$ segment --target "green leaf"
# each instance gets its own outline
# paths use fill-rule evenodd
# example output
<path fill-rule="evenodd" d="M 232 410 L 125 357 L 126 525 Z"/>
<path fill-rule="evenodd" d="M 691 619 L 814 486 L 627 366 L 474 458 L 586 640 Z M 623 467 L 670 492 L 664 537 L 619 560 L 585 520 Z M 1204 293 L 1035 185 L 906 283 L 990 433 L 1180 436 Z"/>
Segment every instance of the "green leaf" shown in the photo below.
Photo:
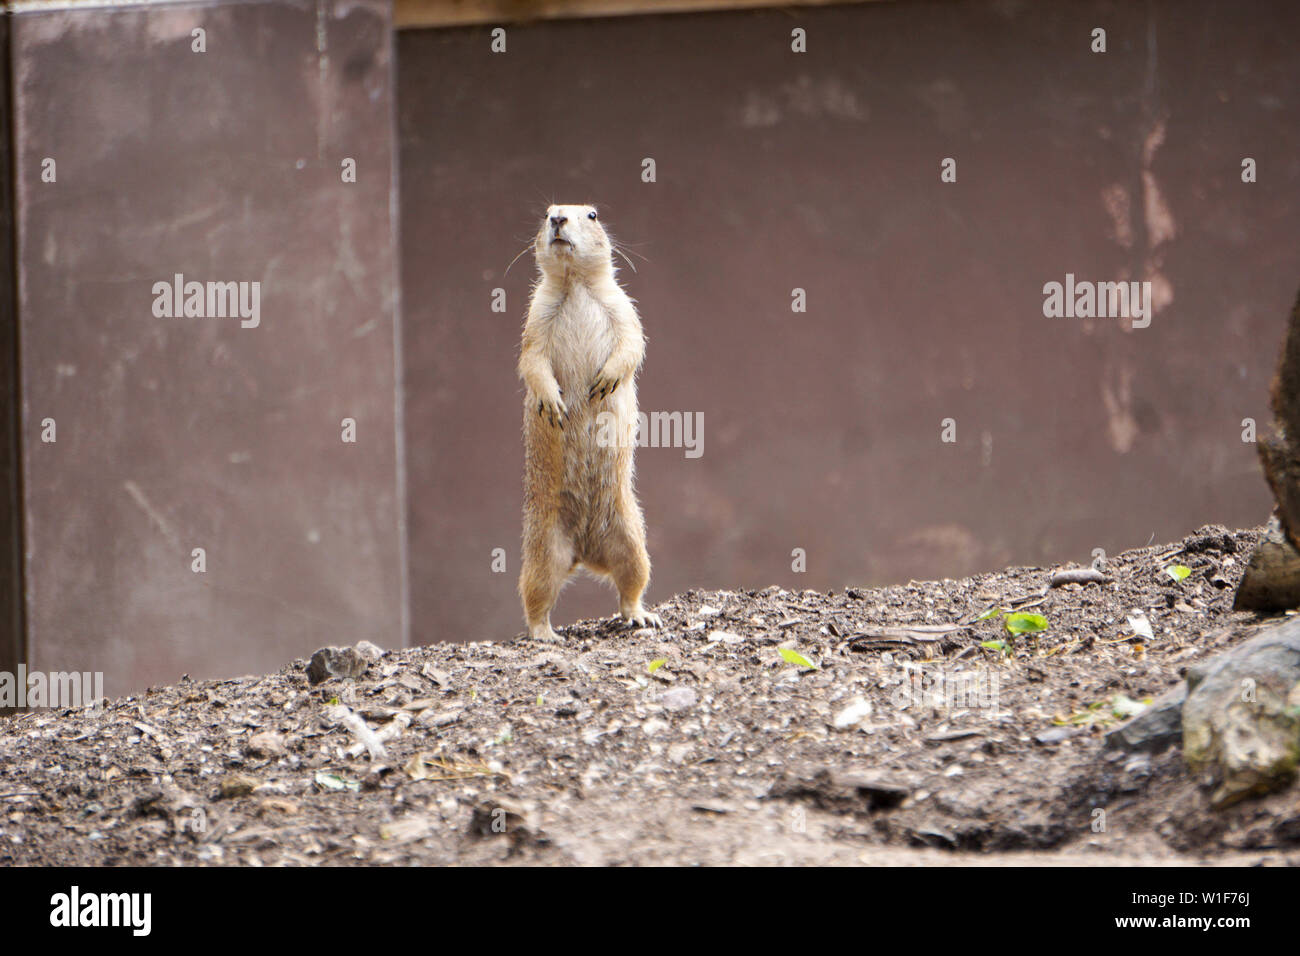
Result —
<path fill-rule="evenodd" d="M 668 661 L 665 657 L 651 661 L 648 665 L 648 672 L 653 674 Z"/>
<path fill-rule="evenodd" d="M 1047 620 L 1043 615 L 1021 612 L 1006 615 L 1005 622 L 1007 630 L 1014 634 L 1031 633 L 1046 630 L 1048 626 Z"/>
<path fill-rule="evenodd" d="M 1007 655 L 1012 653 L 1012 647 L 1004 641 L 1000 640 L 982 642 L 980 646 L 991 650 L 1000 651 Z"/>
<path fill-rule="evenodd" d="M 1180 582 L 1189 576 L 1191 572 L 1190 567 L 1179 564 L 1165 568 L 1165 572 L 1171 576 L 1176 582 Z"/>
<path fill-rule="evenodd" d="M 819 669 L 818 665 L 814 664 L 798 652 L 788 648 L 779 648 L 779 652 L 785 661 L 807 669 L 814 670 Z"/>
<path fill-rule="evenodd" d="M 998 615 L 998 614 L 1005 613 L 1003 609 L 995 606 L 987 610 L 976 619 L 977 622 L 987 620 Z"/>

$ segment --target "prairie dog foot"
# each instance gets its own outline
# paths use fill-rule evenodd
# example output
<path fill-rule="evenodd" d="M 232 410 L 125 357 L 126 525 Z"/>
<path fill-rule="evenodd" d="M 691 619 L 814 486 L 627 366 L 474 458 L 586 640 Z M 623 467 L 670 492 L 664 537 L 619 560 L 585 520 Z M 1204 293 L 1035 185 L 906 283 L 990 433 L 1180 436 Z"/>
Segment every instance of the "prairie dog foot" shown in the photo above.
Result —
<path fill-rule="evenodd" d="M 621 611 L 622 616 L 628 621 L 638 627 L 646 627 L 661 628 L 663 624 L 660 616 L 646 610 L 639 603 L 630 610 Z"/>
<path fill-rule="evenodd" d="M 530 637 L 534 640 L 546 643 L 562 643 L 561 638 L 556 634 L 549 621 L 537 624 L 530 627 Z"/>

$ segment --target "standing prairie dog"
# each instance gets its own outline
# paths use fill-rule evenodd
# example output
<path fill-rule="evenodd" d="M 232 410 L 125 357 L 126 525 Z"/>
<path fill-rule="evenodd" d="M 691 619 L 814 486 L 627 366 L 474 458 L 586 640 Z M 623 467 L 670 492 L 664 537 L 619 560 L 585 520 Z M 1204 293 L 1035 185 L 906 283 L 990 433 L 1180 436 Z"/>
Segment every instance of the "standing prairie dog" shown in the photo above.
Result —
<path fill-rule="evenodd" d="M 618 591 L 621 616 L 635 625 L 661 627 L 661 618 L 643 608 L 642 598 L 650 573 L 643 518 L 633 487 L 633 459 L 637 422 L 635 376 L 644 357 L 645 339 L 634 304 L 615 280 L 611 243 L 592 206 L 556 205 L 550 206 L 533 245 L 540 276 L 534 286 L 522 339 L 519 373 L 526 387 L 524 410 L 525 457 L 522 566 L 519 587 L 530 636 L 537 640 L 558 641 L 549 618 L 563 585 L 578 566 L 612 580 Z"/>

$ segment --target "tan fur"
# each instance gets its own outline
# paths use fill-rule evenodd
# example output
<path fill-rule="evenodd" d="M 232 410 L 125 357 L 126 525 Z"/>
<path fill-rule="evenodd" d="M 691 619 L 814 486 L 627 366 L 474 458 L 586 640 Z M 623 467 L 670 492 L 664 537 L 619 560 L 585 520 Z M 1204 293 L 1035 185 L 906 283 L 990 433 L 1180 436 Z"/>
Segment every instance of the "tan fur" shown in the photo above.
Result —
<path fill-rule="evenodd" d="M 640 602 L 651 574 L 642 515 L 633 490 L 633 458 L 637 411 L 635 377 L 645 354 L 644 335 L 634 305 L 615 279 L 610 240 L 589 206 L 550 206 L 533 246 L 540 275 L 533 289 L 521 347 L 519 373 L 525 385 L 524 420 L 525 459 L 522 568 L 519 587 L 530 635 L 539 640 L 557 640 L 549 618 L 563 585 L 578 565 L 613 581 L 618 590 L 621 616 L 640 626 L 662 626 L 658 616 L 646 611 Z M 612 418 L 597 419 L 601 412 L 612 412 Z"/>

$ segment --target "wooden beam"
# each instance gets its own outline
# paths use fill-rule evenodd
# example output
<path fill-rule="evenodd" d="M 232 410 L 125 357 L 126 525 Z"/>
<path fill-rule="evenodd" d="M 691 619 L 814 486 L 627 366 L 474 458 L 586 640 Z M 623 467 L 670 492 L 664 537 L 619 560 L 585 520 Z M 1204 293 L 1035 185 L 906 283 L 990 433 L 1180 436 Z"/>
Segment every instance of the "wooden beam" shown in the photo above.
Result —
<path fill-rule="evenodd" d="M 736 10 L 763 8 L 840 5 L 847 3 L 884 2 L 888 0 L 394 0 L 394 24 L 399 29 L 527 22 L 540 20 Z"/>

